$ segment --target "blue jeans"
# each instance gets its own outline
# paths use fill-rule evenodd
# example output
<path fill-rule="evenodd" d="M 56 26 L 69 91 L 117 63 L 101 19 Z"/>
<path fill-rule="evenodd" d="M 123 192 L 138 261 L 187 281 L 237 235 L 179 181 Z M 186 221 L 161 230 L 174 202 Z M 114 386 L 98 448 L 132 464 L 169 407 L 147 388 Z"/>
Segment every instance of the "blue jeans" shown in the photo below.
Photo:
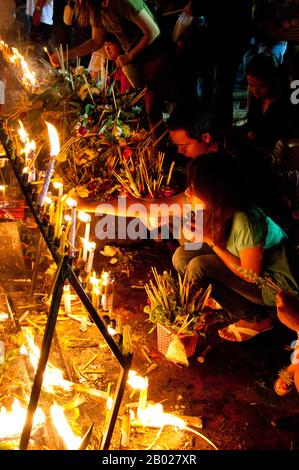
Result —
<path fill-rule="evenodd" d="M 242 279 L 229 270 L 221 260 L 206 243 L 200 250 L 193 251 L 184 249 L 184 246 L 180 246 L 175 252 L 172 259 L 174 268 L 183 275 L 187 270 L 189 274 L 199 287 L 206 287 L 211 283 L 213 287 L 212 294 L 213 298 L 218 302 L 229 315 L 233 322 L 242 319 L 251 322 L 257 322 L 267 318 L 267 312 L 260 306 L 265 306 L 260 289 L 256 284 L 250 283 Z"/>

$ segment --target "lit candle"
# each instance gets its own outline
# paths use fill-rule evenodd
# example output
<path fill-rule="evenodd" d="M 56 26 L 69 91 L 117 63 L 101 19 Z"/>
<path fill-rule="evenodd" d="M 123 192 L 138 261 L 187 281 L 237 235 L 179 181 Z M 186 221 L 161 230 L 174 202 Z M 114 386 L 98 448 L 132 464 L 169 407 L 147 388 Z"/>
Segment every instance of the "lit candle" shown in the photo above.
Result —
<path fill-rule="evenodd" d="M 112 279 L 110 283 L 110 290 L 108 300 L 108 307 L 109 313 L 113 313 L 114 307 L 114 280 Z"/>
<path fill-rule="evenodd" d="M 71 219 L 72 219 L 71 223 L 70 242 L 72 246 L 71 247 L 70 256 L 74 256 L 75 252 L 75 246 L 76 226 L 76 217 L 77 213 L 76 206 L 77 208 L 77 203 L 74 199 L 70 198 L 66 199 L 66 203 L 71 209 Z"/>
<path fill-rule="evenodd" d="M 28 135 L 28 139 L 25 143 L 25 148 L 21 150 L 21 154 L 22 152 L 25 156 L 25 166 L 30 165 L 32 165 L 35 155 L 35 150 L 36 146 L 34 141 L 30 141 Z"/>
<path fill-rule="evenodd" d="M 66 234 L 66 230 L 62 230 L 60 237 L 59 252 L 60 255 L 63 256 L 65 255 L 65 248 L 67 236 Z"/>
<path fill-rule="evenodd" d="M 96 277 L 96 273 L 94 272 L 90 279 L 90 283 L 92 284 L 92 303 L 96 311 L 98 309 L 99 305 L 99 296 L 100 292 L 99 287 L 100 279 L 97 279 Z"/>
<path fill-rule="evenodd" d="M 62 198 L 58 198 L 57 201 L 56 211 L 55 216 L 55 221 L 54 234 L 55 238 L 60 238 L 61 227 L 62 223 L 63 204 L 63 202 Z"/>
<path fill-rule="evenodd" d="M 64 308 L 65 314 L 70 314 L 71 312 L 71 297 L 70 286 L 68 283 L 64 285 L 63 290 L 63 294 Z"/>
<path fill-rule="evenodd" d="M 121 437 L 121 446 L 127 448 L 129 447 L 130 430 L 131 426 L 131 421 L 130 410 L 126 409 L 125 413 L 122 418 Z"/>
<path fill-rule="evenodd" d="M 58 197 L 62 197 L 63 193 L 63 183 L 62 183 L 58 181 L 54 181 L 53 184 L 54 188 L 57 189 L 58 189 Z"/>
<path fill-rule="evenodd" d="M 5 195 L 6 186 L 4 185 L 0 185 L 0 195 L 4 197 Z"/>
<path fill-rule="evenodd" d="M 99 304 L 99 290 L 98 286 L 93 286 L 92 295 L 92 302 L 95 309 L 98 310 Z"/>
<path fill-rule="evenodd" d="M 71 217 L 68 215 L 66 215 L 64 219 L 67 224 L 62 226 L 62 230 L 60 236 L 59 252 L 61 256 L 64 256 L 65 255 L 65 251 L 68 235 L 71 225 Z"/>
<path fill-rule="evenodd" d="M 84 240 L 87 242 L 89 242 L 90 232 L 91 220 L 91 216 L 88 214 L 84 212 L 79 212 L 78 215 L 79 220 L 85 223 L 85 229 Z M 85 242 L 83 245 L 83 250 L 82 257 L 85 262 L 87 259 L 87 245 Z"/>
<path fill-rule="evenodd" d="M 87 317 L 87 313 L 85 308 L 83 304 L 82 305 L 82 314 L 81 318 L 80 331 L 85 332 L 87 331 L 87 322 L 88 324 Z"/>
<path fill-rule="evenodd" d="M 49 222 L 52 223 L 53 223 L 54 211 L 54 204 L 52 200 L 49 196 L 46 196 L 44 202 L 44 214 L 47 214 L 48 208 L 49 206 L 49 215 L 48 213 L 49 218 Z"/>
<path fill-rule="evenodd" d="M 32 182 L 36 181 L 36 172 L 34 164 L 32 164 L 29 169 L 28 183 L 32 183 Z"/>
<path fill-rule="evenodd" d="M 89 254 L 86 267 L 86 271 L 87 273 L 91 272 L 92 268 L 94 255 L 95 251 L 96 245 L 94 242 L 90 242 L 88 248 Z"/>
<path fill-rule="evenodd" d="M 104 271 L 103 270 L 101 277 L 101 282 L 102 290 L 104 286 L 104 292 L 102 295 L 101 303 L 104 310 L 108 310 L 108 291 L 109 277 L 109 273 Z"/>
<path fill-rule="evenodd" d="M 53 125 L 47 122 L 46 123 L 48 128 L 49 138 L 51 146 L 50 157 L 50 161 L 44 182 L 43 187 L 40 194 L 38 204 L 41 207 L 43 207 L 45 198 L 47 194 L 50 183 L 51 178 L 54 170 L 54 166 L 55 160 L 59 152 L 60 148 L 58 133 Z"/>
<path fill-rule="evenodd" d="M 55 216 L 55 206 L 53 201 L 51 199 L 51 202 L 49 208 L 49 221 L 52 226 L 54 224 Z"/>
<path fill-rule="evenodd" d="M 112 407 L 113 401 L 112 397 L 110 396 L 111 388 L 112 383 L 110 382 L 109 381 L 107 388 L 107 393 L 106 406 L 105 423 L 105 427 L 108 423 Z"/>

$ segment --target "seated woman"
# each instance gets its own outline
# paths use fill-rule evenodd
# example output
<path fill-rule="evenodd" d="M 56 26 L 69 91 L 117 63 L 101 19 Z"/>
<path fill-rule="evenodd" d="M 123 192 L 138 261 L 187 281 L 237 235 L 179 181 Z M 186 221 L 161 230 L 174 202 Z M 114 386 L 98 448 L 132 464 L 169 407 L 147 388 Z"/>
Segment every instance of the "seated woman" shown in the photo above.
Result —
<path fill-rule="evenodd" d="M 288 79 L 285 75 L 282 68 L 272 55 L 264 54 L 260 54 L 252 58 L 247 67 L 246 72 L 246 78 L 248 83 L 249 93 L 249 103 L 246 128 L 248 140 L 253 142 L 259 147 L 265 148 L 266 150 L 273 151 L 275 144 L 279 139 L 288 137 L 292 132 L 292 105 L 290 99 L 290 91 Z"/>
<path fill-rule="evenodd" d="M 276 301 L 278 317 L 281 322 L 289 328 L 297 332 L 298 338 L 294 345 L 294 352 L 292 355 L 292 361 L 288 366 L 280 370 L 278 379 L 275 381 L 274 388 L 275 391 L 278 395 L 283 396 L 290 392 L 294 383 L 298 393 L 299 391 L 299 299 L 295 298 L 283 293 L 279 293 L 277 296 Z"/>
<path fill-rule="evenodd" d="M 221 338 L 233 341 L 244 341 L 251 338 L 257 334 L 272 328 L 272 321 L 267 315 L 263 306 L 275 306 L 275 296 L 273 291 L 263 284 L 261 288 L 255 283 L 253 273 L 259 276 L 266 275 L 287 286 L 289 290 L 298 292 L 298 284 L 291 270 L 286 253 L 286 236 L 282 229 L 258 207 L 252 204 L 249 191 L 240 172 L 236 159 L 230 155 L 222 152 L 207 154 L 191 161 L 188 171 L 189 186 L 185 194 L 191 204 L 202 204 L 204 212 L 203 221 L 203 245 L 200 250 L 192 251 L 186 246 L 179 247 L 173 255 L 173 265 L 178 272 L 183 273 L 187 270 L 198 285 L 213 284 L 212 295 L 229 315 L 232 325 L 219 331 Z"/>

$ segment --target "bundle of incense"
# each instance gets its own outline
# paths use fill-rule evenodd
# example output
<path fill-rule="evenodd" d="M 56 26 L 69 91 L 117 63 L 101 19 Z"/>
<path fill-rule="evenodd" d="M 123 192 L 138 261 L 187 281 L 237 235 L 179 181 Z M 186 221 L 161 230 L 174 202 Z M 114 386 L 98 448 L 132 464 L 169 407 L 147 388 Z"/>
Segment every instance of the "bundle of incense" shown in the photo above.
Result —
<path fill-rule="evenodd" d="M 243 278 L 248 281 L 256 284 L 260 287 L 267 287 L 271 289 L 277 293 L 282 293 L 284 292 L 289 294 L 294 295 L 294 293 L 290 288 L 290 287 L 286 285 L 283 287 L 277 283 L 280 281 L 275 281 L 269 276 L 267 276 L 263 277 L 258 275 L 251 270 L 247 270 L 235 264 L 231 264 L 234 270 L 235 270 L 241 273 Z"/>

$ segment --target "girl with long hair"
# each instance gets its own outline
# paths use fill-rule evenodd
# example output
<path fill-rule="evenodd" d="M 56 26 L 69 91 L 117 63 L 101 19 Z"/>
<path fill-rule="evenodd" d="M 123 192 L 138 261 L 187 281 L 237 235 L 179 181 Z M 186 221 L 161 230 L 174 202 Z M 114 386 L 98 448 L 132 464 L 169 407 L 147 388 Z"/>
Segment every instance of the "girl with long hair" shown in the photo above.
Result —
<path fill-rule="evenodd" d="M 173 266 L 181 273 L 188 271 L 194 281 L 199 285 L 211 283 L 213 287 L 212 295 L 228 314 L 231 321 L 230 327 L 219 330 L 219 335 L 225 339 L 233 341 L 244 341 L 261 332 L 272 328 L 272 320 L 267 315 L 266 306 L 275 306 L 275 293 L 266 286 L 259 287 L 254 281 L 254 274 L 258 276 L 268 276 L 290 290 L 297 291 L 298 285 L 290 267 L 287 255 L 287 237 L 283 230 L 258 207 L 251 202 L 249 185 L 242 176 L 236 158 L 223 152 L 207 154 L 191 161 L 188 170 L 188 188 L 185 194 L 190 204 L 201 204 L 203 208 L 203 245 L 200 250 L 192 251 L 187 249 L 187 245 L 179 247 L 173 255 Z"/>

